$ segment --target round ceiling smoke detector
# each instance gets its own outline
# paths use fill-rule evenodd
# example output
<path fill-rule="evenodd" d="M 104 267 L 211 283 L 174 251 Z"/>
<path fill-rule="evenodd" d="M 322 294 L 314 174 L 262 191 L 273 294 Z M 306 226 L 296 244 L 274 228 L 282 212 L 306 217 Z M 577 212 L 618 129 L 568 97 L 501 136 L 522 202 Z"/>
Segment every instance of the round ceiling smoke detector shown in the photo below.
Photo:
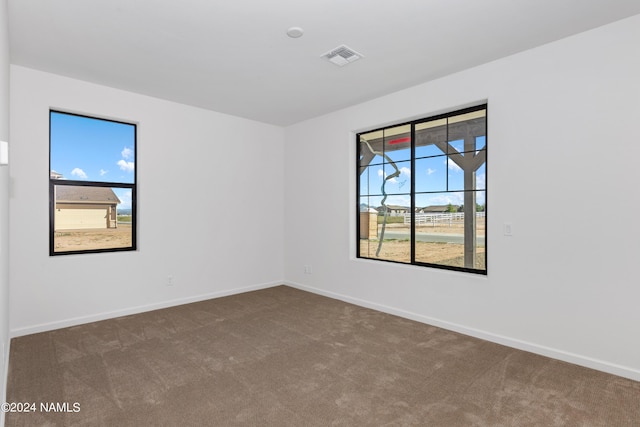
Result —
<path fill-rule="evenodd" d="M 287 30 L 287 35 L 292 38 L 298 38 L 302 36 L 304 32 L 304 31 L 302 28 L 298 27 L 292 27 Z"/>

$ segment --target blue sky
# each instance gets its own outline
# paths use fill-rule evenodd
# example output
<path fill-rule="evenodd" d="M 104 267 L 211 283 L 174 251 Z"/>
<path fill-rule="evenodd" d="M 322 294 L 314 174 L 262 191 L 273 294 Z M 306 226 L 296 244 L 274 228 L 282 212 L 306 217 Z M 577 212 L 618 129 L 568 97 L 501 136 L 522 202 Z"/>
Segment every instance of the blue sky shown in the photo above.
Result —
<path fill-rule="evenodd" d="M 423 207 L 435 205 L 462 205 L 464 201 L 464 181 L 464 172 L 452 161 L 447 159 L 443 152 L 434 145 L 416 147 L 415 175 L 416 207 Z M 411 187 L 411 165 L 409 160 L 411 156 L 410 149 L 387 152 L 387 156 L 393 160 L 400 171 L 400 175 L 387 181 L 385 188 L 388 197 L 384 204 L 410 207 L 411 203 L 409 194 Z M 395 173 L 395 168 L 381 156 L 377 155 L 360 177 L 360 194 L 381 194 L 381 187 L 385 177 Z M 476 190 L 482 190 L 486 189 L 486 163 L 476 171 Z M 374 207 L 380 206 L 382 196 L 372 196 L 367 199 L 363 197 L 360 203 L 364 203 Z M 485 204 L 485 191 L 477 191 L 476 196 L 476 203 Z M 463 152 L 463 141 L 454 141 L 450 144 L 460 152 Z M 485 146 L 485 137 L 479 137 L 476 142 L 476 150 Z M 417 194 L 423 192 L 429 194 Z"/>
<path fill-rule="evenodd" d="M 65 179 L 85 181 L 90 181 L 124 183 L 134 183 L 135 157 L 135 126 L 128 124 L 61 113 L 51 112 L 51 140 L 50 169 L 62 174 Z M 131 190 L 124 188 L 112 188 L 122 202 L 117 208 L 124 209 L 131 208 Z"/>

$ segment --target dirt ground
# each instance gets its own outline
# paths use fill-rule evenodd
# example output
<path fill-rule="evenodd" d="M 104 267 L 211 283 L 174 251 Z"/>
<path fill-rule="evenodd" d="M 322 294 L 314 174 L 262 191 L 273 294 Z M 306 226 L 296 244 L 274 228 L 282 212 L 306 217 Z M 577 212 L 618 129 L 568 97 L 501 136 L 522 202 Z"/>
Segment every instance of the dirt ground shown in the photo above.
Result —
<path fill-rule="evenodd" d="M 56 252 L 120 248 L 132 246 L 132 230 L 130 225 L 120 224 L 117 229 L 66 230 L 54 232 L 54 246 Z M 434 243 L 416 242 L 416 260 L 419 262 L 434 263 L 460 267 L 464 266 L 463 244 Z M 360 240 L 360 256 L 403 262 L 410 262 L 410 245 L 408 240 L 387 240 L 383 242 L 379 256 L 375 256 L 378 246 L 378 240 Z M 451 226 L 426 226 L 418 227 L 417 231 L 422 232 L 456 234 L 462 234 L 463 226 L 455 224 Z M 477 250 L 476 268 L 485 269 L 485 248 L 480 246 Z M 386 229 L 409 228 L 401 224 L 389 224 Z M 484 235 L 484 228 L 478 227 L 478 235 Z"/>
<path fill-rule="evenodd" d="M 132 246 L 132 230 L 131 225 L 119 224 L 118 228 L 106 229 L 70 230 L 63 230 L 54 232 L 54 247 L 56 252 L 102 249 L 108 249 L 128 247 Z"/>
<path fill-rule="evenodd" d="M 442 243 L 434 243 L 416 242 L 416 261 L 421 262 L 439 264 L 460 267 L 464 267 L 464 257 L 462 245 Z M 379 256 L 375 256 L 378 246 L 378 241 L 371 241 L 361 240 L 361 256 L 368 258 L 389 260 L 410 263 L 410 248 L 409 241 L 388 240 L 383 242 Z M 484 247 L 478 247 L 476 254 L 476 269 L 485 269 L 485 252 Z"/>
<path fill-rule="evenodd" d="M 416 262 L 432 263 L 460 267 L 464 267 L 464 247 L 460 244 L 416 242 Z M 389 260 L 410 263 L 410 240 L 385 240 L 382 245 L 379 256 L 375 256 L 378 248 L 378 240 L 371 240 L 361 239 L 360 244 L 360 255 L 369 258 Z M 451 234 L 463 234 L 463 227 L 460 223 L 451 225 L 427 226 L 418 226 L 416 232 Z M 485 247 L 478 247 L 476 253 L 476 269 L 486 269 Z M 401 224 L 388 224 L 386 230 L 404 228 L 408 230 L 408 226 Z M 484 224 L 478 224 L 478 236 L 485 236 Z"/>
<path fill-rule="evenodd" d="M 445 224 L 427 225 L 418 225 L 415 230 L 418 232 L 460 234 L 464 234 L 464 225 L 461 223 L 454 223 L 450 225 Z M 478 221 L 476 226 L 477 228 L 478 236 L 484 236 L 485 232 L 485 225 L 483 221 Z M 409 225 L 401 224 L 387 224 L 386 229 L 404 229 L 409 230 Z M 382 224 L 378 224 L 378 231 L 382 228 Z"/>

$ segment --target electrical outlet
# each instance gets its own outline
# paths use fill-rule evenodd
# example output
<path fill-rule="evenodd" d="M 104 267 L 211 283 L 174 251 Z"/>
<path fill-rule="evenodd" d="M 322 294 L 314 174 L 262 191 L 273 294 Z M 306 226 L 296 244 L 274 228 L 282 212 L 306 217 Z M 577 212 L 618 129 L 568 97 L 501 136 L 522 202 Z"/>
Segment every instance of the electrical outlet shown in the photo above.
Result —
<path fill-rule="evenodd" d="M 512 236 L 512 224 L 510 223 L 504 223 L 504 236 Z"/>
<path fill-rule="evenodd" d="M 167 278 L 167 286 L 173 286 L 174 284 L 174 276 L 172 275 L 168 275 Z"/>
<path fill-rule="evenodd" d="M 310 265 L 304 265 L 304 273 L 307 274 L 312 274 L 312 266 Z"/>

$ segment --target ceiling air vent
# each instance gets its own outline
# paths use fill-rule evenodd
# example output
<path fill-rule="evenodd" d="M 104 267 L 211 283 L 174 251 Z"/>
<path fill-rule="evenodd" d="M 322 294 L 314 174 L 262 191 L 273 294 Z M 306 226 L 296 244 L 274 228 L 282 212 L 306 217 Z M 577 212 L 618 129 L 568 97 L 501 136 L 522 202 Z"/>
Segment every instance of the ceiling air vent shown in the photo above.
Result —
<path fill-rule="evenodd" d="M 344 45 L 342 45 L 322 55 L 322 57 L 326 59 L 334 64 L 339 66 L 343 66 L 347 64 L 355 61 L 363 57 L 363 55 Z"/>

